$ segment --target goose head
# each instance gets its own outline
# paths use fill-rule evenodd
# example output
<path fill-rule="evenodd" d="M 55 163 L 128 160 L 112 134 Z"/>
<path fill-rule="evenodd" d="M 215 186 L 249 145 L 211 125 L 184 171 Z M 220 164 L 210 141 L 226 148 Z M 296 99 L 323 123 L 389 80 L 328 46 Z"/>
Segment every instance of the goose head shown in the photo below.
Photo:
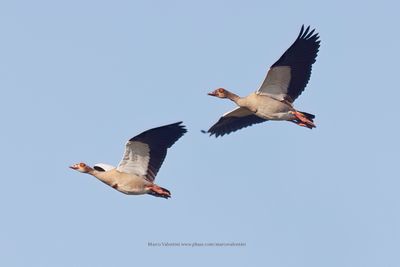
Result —
<path fill-rule="evenodd" d="M 208 95 L 217 97 L 222 98 L 227 98 L 229 93 L 226 89 L 223 88 L 219 88 L 209 93 L 208 94 Z"/>
<path fill-rule="evenodd" d="M 82 173 L 87 173 L 91 171 L 93 169 L 87 165 L 86 164 L 81 162 L 82 163 L 73 164 L 75 165 L 70 166 L 71 169 L 76 170 Z"/>

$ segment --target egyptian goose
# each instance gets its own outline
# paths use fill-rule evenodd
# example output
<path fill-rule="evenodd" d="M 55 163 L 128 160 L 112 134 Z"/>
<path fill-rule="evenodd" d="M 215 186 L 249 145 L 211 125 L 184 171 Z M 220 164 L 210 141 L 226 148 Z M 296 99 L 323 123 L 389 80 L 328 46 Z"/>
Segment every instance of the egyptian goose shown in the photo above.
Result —
<path fill-rule="evenodd" d="M 220 87 L 207 95 L 223 98 L 227 98 L 236 103 L 239 107 L 223 115 L 207 132 L 217 137 L 222 136 L 251 125 L 269 120 L 284 120 L 293 122 L 300 126 L 306 127 L 311 129 L 315 127 L 313 120 L 315 116 L 305 112 L 300 112 L 293 107 L 293 102 L 302 92 L 305 88 L 309 80 L 311 74 L 312 66 L 316 59 L 320 44 L 318 33 L 314 33 L 315 29 L 311 31 L 309 25 L 305 30 L 303 25 L 296 40 L 276 62 L 270 68 L 265 79 L 260 88 L 255 92 L 245 97 L 240 97 L 233 93 Z"/>
<path fill-rule="evenodd" d="M 106 184 L 125 194 L 132 195 L 149 194 L 158 197 L 168 198 L 171 196 L 170 191 L 155 184 L 154 180 L 167 154 L 167 149 L 171 147 L 175 142 L 187 132 L 181 122 L 155 128 L 145 131 L 129 140 L 126 144 L 123 157 L 117 168 L 107 164 L 97 164 L 92 168 L 84 163 L 75 164 L 69 167 L 82 173 L 87 173 L 95 177 Z"/>

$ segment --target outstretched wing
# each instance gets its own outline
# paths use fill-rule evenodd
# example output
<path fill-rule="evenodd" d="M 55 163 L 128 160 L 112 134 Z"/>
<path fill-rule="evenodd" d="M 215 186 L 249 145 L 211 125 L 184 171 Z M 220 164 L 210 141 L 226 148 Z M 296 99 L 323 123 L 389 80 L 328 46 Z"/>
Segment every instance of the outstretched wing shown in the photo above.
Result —
<path fill-rule="evenodd" d="M 267 76 L 260 88 L 257 92 L 260 94 L 265 94 L 279 100 L 285 100 L 292 102 L 303 92 L 311 76 L 312 66 L 316 59 L 320 44 L 318 33 L 314 33 L 315 29 L 311 30 L 309 25 L 304 31 L 304 25 L 303 25 L 299 34 L 295 41 L 278 60 L 273 64 L 268 72 Z"/>
<path fill-rule="evenodd" d="M 117 170 L 127 173 L 131 173 L 145 176 L 147 180 L 153 182 L 164 160 L 167 153 L 167 149 L 171 147 L 182 135 L 188 131 L 181 125 L 181 121 L 176 123 L 159 127 L 148 130 L 132 138 L 126 143 L 125 152 L 123 158 L 119 164 Z"/>
<path fill-rule="evenodd" d="M 251 126 L 249 125 L 260 123 L 267 120 L 261 118 L 257 116 L 246 108 L 239 107 L 224 114 L 207 132 L 216 137 L 222 136 L 246 127 Z"/>

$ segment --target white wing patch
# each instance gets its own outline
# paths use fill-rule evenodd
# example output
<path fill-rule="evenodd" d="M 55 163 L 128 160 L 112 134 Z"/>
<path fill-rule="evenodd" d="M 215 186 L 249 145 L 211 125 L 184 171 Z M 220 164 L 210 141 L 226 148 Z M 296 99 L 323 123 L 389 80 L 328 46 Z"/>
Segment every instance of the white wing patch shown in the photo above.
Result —
<path fill-rule="evenodd" d="M 123 158 L 119 164 L 116 170 L 127 173 L 145 176 L 147 173 L 150 157 L 150 150 L 147 144 L 135 141 L 129 141 L 126 143 L 125 152 Z"/>
<path fill-rule="evenodd" d="M 257 93 L 267 95 L 274 98 L 278 100 L 284 100 L 287 94 L 289 85 L 291 78 L 291 70 L 290 66 L 277 66 L 279 67 L 274 67 L 269 70 L 267 75 L 263 83 Z"/>
<path fill-rule="evenodd" d="M 93 166 L 95 167 L 99 167 L 103 169 L 104 171 L 108 171 L 116 168 L 117 167 L 108 164 L 102 163 L 98 163 Z"/>

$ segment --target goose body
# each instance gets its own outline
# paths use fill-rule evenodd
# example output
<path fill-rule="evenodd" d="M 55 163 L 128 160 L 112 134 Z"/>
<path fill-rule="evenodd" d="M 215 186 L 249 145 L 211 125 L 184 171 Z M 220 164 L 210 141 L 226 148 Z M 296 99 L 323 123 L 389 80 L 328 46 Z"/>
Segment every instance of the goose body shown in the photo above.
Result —
<path fill-rule="evenodd" d="M 149 186 L 153 185 L 151 182 L 145 179 L 145 177 L 136 174 L 130 173 L 121 172 L 116 169 L 112 169 L 104 172 L 93 170 L 90 174 L 91 174 L 101 181 L 115 189 L 125 194 L 131 195 L 135 195 L 146 194 L 150 192 Z"/>
<path fill-rule="evenodd" d="M 159 186 L 154 183 L 155 177 L 165 158 L 167 153 L 167 149 L 171 147 L 186 131 L 181 122 L 167 125 L 148 130 L 132 138 L 126 143 L 125 150 L 122 160 L 117 167 L 103 163 L 97 164 L 92 168 L 84 163 L 78 163 L 69 167 L 83 173 L 87 173 L 95 177 L 104 183 L 117 190 L 125 194 L 134 195 L 148 194 L 159 197 L 169 198 L 171 194 L 168 190 Z"/>
<path fill-rule="evenodd" d="M 298 111 L 293 107 L 293 103 L 298 96 L 302 93 L 306 86 L 311 75 L 312 64 L 315 62 L 319 48 L 320 43 L 318 34 L 308 27 L 305 30 L 303 25 L 296 40 L 277 61 L 271 67 L 264 81 L 259 89 L 255 92 L 245 97 L 241 97 L 223 88 L 219 88 L 208 94 L 220 98 L 226 98 L 236 103 L 238 108 L 224 114 L 207 132 L 218 137 L 235 131 L 248 126 L 270 120 L 283 120 L 293 122 L 300 126 L 306 127 L 311 129 L 315 127 L 313 120 L 315 116 L 305 112 Z"/>
<path fill-rule="evenodd" d="M 247 109 L 259 117 L 268 120 L 286 120 L 293 117 L 288 117 L 288 111 L 293 110 L 290 106 L 283 102 L 267 96 L 265 95 L 260 95 L 256 93 L 251 93 L 251 94 L 243 98 L 243 100 L 240 104 L 241 107 Z"/>

